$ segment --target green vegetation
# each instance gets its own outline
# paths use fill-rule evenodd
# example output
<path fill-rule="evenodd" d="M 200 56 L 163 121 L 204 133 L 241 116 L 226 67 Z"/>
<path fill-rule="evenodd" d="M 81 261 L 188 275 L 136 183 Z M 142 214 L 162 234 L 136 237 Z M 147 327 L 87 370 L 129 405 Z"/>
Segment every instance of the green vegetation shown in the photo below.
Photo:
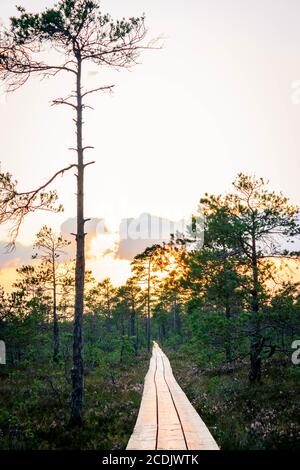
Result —
<path fill-rule="evenodd" d="M 283 196 L 268 192 L 266 182 L 240 174 L 234 183 L 234 193 L 225 197 L 207 196 L 200 201 L 200 210 L 206 214 L 204 245 L 199 242 L 196 218 L 189 229 L 190 236 L 172 235 L 169 243 L 151 246 L 132 261 L 132 276 L 123 287 L 114 287 L 109 278 L 97 283 L 90 272 L 85 273 L 84 335 L 85 387 L 84 422 L 80 428 L 71 427 L 68 417 L 71 389 L 70 370 L 72 366 L 72 319 L 75 279 L 73 262 L 60 259 L 65 241 L 45 226 L 38 235 L 35 249 L 44 250 L 33 263 L 17 269 L 17 278 L 11 293 L 0 292 L 0 336 L 7 344 L 7 365 L 1 367 L 1 387 L 0 410 L 1 448 L 69 448 L 110 449 L 124 448 L 133 429 L 142 392 L 142 385 L 149 361 L 149 338 L 158 340 L 169 356 L 178 381 L 222 448 L 252 449 L 299 448 L 300 427 L 299 414 L 299 366 L 292 363 L 292 342 L 300 337 L 300 301 L 298 284 L 286 275 L 286 261 L 298 262 L 298 254 L 281 248 L 282 238 L 294 239 L 299 233 L 296 210 Z M 281 259 L 276 265 L 274 257 Z"/>
<path fill-rule="evenodd" d="M 68 92 L 66 97 L 53 100 L 52 105 L 64 105 L 73 111 L 76 136 L 76 145 L 72 150 L 77 154 L 75 162 L 57 172 L 44 184 L 33 191 L 19 194 L 10 174 L 0 174 L 1 203 L 0 222 L 13 222 L 14 226 L 11 232 L 11 240 L 15 241 L 18 234 L 20 225 L 26 214 L 38 210 L 62 210 L 53 205 L 57 197 L 55 192 L 46 193 L 45 190 L 57 177 L 72 169 L 76 169 L 76 226 L 75 241 L 76 245 L 74 318 L 73 327 L 73 364 L 71 372 L 72 389 L 70 421 L 75 426 L 81 426 L 83 417 L 84 373 L 82 329 L 84 306 L 85 274 L 85 225 L 88 220 L 84 212 L 84 184 L 86 167 L 96 162 L 85 160 L 85 152 L 93 147 L 84 144 L 83 119 L 86 108 L 92 109 L 87 100 L 94 93 L 112 89 L 114 85 L 100 86 L 86 90 L 83 79 L 86 66 L 92 63 L 98 67 L 107 67 L 119 70 L 129 68 L 136 64 L 140 51 L 148 48 L 143 42 L 146 32 L 143 17 L 131 17 L 127 20 L 113 20 L 110 15 L 102 13 L 99 3 L 91 0 L 60 0 L 57 4 L 39 13 L 28 13 L 24 7 L 17 7 L 18 16 L 10 18 L 9 28 L 0 27 L 0 79 L 6 86 L 7 91 L 14 91 L 23 85 L 33 76 L 48 78 L 64 73 L 72 76 L 74 88 Z M 53 307 L 54 357 L 57 361 L 59 347 L 58 324 L 56 317 L 56 289 L 54 288 L 53 297 L 54 303 Z M 49 239 L 49 234 L 40 234 L 41 247 L 45 249 L 45 237 Z M 43 53 L 50 49 L 56 51 L 56 59 Z M 55 285 L 55 269 L 52 269 L 53 284 Z M 52 247 L 48 247 L 47 255 L 51 254 Z"/>
<path fill-rule="evenodd" d="M 125 448 L 134 426 L 141 396 L 144 376 L 148 367 L 148 359 L 146 355 L 140 354 L 137 362 L 135 357 L 127 360 L 126 364 L 119 364 L 113 357 L 109 358 L 107 354 L 100 354 L 95 351 L 93 369 L 85 372 L 85 413 L 84 426 L 75 429 L 68 426 L 69 404 L 69 398 L 71 390 L 71 384 L 63 364 L 56 364 L 54 368 L 52 363 L 46 361 L 42 364 L 34 360 L 23 361 L 22 365 L 15 368 L 8 373 L 1 373 L 0 418 L 0 449 L 9 449 L 13 450 L 26 449 L 120 449 Z"/>
<path fill-rule="evenodd" d="M 192 357 L 186 354 L 168 354 L 172 364 L 174 375 L 198 412 L 211 431 L 221 449 L 230 450 L 293 450 L 300 449 L 300 418 L 299 399 L 300 387 L 299 383 L 300 373 L 299 366 L 291 366 L 290 360 L 280 359 L 267 360 L 263 367 L 264 380 L 259 384 L 250 387 L 247 380 L 248 370 L 248 364 L 246 360 L 232 366 L 204 368 L 197 367 Z"/>
<path fill-rule="evenodd" d="M 112 89 L 113 85 L 85 89 L 84 79 L 88 64 L 120 70 L 134 66 L 141 52 L 151 46 L 144 44 L 146 33 L 144 16 L 114 21 L 110 16 L 101 12 L 99 3 L 91 0 L 59 0 L 57 4 L 37 14 L 28 13 L 23 7 L 17 7 L 17 17 L 12 17 L 9 27 L 0 27 L 0 79 L 8 91 L 15 91 L 33 76 L 48 78 L 63 73 L 73 78 L 73 86 L 64 97 L 53 100 L 52 105 L 65 105 L 74 112 L 75 150 L 76 159 L 67 168 L 61 168 L 37 188 L 27 192 L 19 192 L 17 183 L 9 173 L 0 173 L 0 224 L 10 224 L 10 247 L 15 243 L 25 215 L 39 210 L 61 212 L 57 193 L 49 189 L 56 178 L 71 170 L 76 172 L 76 227 L 74 245 L 69 247 L 69 257 L 63 252 L 71 243 L 45 225 L 36 235 L 32 263 L 18 267 L 12 291 L 0 290 L 0 340 L 6 343 L 7 363 L 0 366 L 0 449 L 120 449 L 125 447 L 134 425 L 142 392 L 142 384 L 148 365 L 152 340 L 156 339 L 169 354 L 179 383 L 210 428 L 222 449 L 248 449 L 299 448 L 299 365 L 292 364 L 293 342 L 300 339 L 300 306 L 299 285 L 286 268 L 299 263 L 299 254 L 291 245 L 300 234 L 299 211 L 283 194 L 270 191 L 265 180 L 240 173 L 236 176 L 231 193 L 224 195 L 205 195 L 200 199 L 198 217 L 194 215 L 186 233 L 172 233 L 169 241 L 148 246 L 132 260 L 132 275 L 123 286 L 115 287 L 109 278 L 98 283 L 86 269 L 85 216 L 84 192 L 85 170 L 94 161 L 86 161 L 85 152 L 93 148 L 84 142 L 83 125 L 86 108 L 91 108 L 89 98 L 93 93 Z"/>

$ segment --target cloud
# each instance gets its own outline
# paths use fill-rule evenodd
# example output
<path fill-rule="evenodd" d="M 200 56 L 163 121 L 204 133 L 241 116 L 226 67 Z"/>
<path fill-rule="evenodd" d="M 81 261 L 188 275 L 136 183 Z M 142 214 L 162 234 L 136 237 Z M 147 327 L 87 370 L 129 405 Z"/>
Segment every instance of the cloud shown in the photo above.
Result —
<path fill-rule="evenodd" d="M 91 219 L 87 221 L 85 225 L 85 229 L 87 233 L 86 239 L 88 242 L 95 237 L 99 229 L 99 226 L 105 230 L 103 231 L 107 231 L 104 223 L 104 219 L 95 218 L 91 218 Z M 63 222 L 60 228 L 62 236 L 68 239 L 74 239 L 74 236 L 71 234 L 76 232 L 76 217 L 70 218 Z"/>
<path fill-rule="evenodd" d="M 149 246 L 169 241 L 172 234 L 185 232 L 186 227 L 191 221 L 184 218 L 178 221 L 174 221 L 170 219 L 152 215 L 148 213 L 143 213 L 136 217 L 123 218 L 118 228 L 113 231 L 108 230 L 105 219 L 93 218 L 87 222 L 85 228 L 87 233 L 86 240 L 87 268 L 92 269 L 97 280 L 109 276 L 117 284 L 123 283 L 130 274 L 130 261 Z M 14 251 L 8 252 L 6 241 L 0 241 L 0 269 L 1 285 L 9 279 L 13 280 L 15 276 L 15 268 L 32 262 L 33 247 L 17 242 Z M 60 232 L 64 238 L 72 243 L 63 250 L 67 253 L 62 259 L 75 259 L 75 237 L 71 234 L 76 232 L 76 217 L 65 219 L 60 228 Z M 300 250 L 300 239 L 292 243 L 287 243 L 281 240 L 281 247 L 296 250 Z"/>
<path fill-rule="evenodd" d="M 137 254 L 142 252 L 149 246 L 156 244 L 161 244 L 170 240 L 171 234 L 181 233 L 186 233 L 187 226 L 192 222 L 187 218 L 183 218 L 177 221 L 147 213 L 142 213 L 136 218 L 123 218 L 117 229 L 109 231 L 106 227 L 106 221 L 103 219 L 96 219 L 96 237 L 94 229 L 89 235 L 90 240 L 87 251 L 89 259 L 95 258 L 99 261 L 102 258 L 108 257 L 111 260 L 118 260 L 131 261 Z"/>
<path fill-rule="evenodd" d="M 104 219 L 94 218 L 89 219 L 85 224 L 86 238 L 86 251 L 89 252 L 91 248 L 91 243 L 96 237 L 98 233 L 108 233 L 105 223 Z M 70 246 L 66 250 L 71 257 L 75 257 L 75 238 L 72 234 L 76 233 L 76 217 L 70 218 L 63 222 L 60 228 L 61 234 L 65 239 L 71 242 Z"/>
<path fill-rule="evenodd" d="M 134 258 L 137 254 L 142 252 L 149 246 L 156 244 L 161 244 L 170 240 L 171 233 L 173 234 L 185 232 L 187 223 L 186 219 L 182 219 L 178 221 L 173 221 L 167 218 L 152 215 L 148 213 L 143 213 L 137 218 L 126 218 L 122 219 L 119 229 L 119 233 L 120 237 L 116 252 L 115 254 L 116 258 L 129 260 Z"/>
<path fill-rule="evenodd" d="M 31 246 L 27 246 L 17 242 L 14 250 L 8 250 L 6 242 L 2 241 L 0 243 L 0 269 L 13 267 L 17 267 L 23 264 L 28 264 L 32 259 L 33 250 Z"/>
<path fill-rule="evenodd" d="M 20 266 L 23 264 L 27 264 L 32 262 L 32 256 L 34 252 L 32 245 L 24 245 L 20 242 L 16 242 L 14 250 L 7 250 L 7 242 L 3 241 L 0 241 L 0 269 L 15 268 Z M 71 244 L 64 248 L 65 255 L 61 259 L 75 258 L 75 237 L 70 234 L 76 232 L 76 217 L 67 219 L 63 222 L 60 228 L 60 232 L 65 239 L 71 242 Z M 107 230 L 104 225 L 103 219 L 94 218 L 86 223 L 86 232 L 87 230 L 86 244 L 87 252 L 90 248 L 92 240 L 96 237 L 99 226 L 105 231 Z"/>

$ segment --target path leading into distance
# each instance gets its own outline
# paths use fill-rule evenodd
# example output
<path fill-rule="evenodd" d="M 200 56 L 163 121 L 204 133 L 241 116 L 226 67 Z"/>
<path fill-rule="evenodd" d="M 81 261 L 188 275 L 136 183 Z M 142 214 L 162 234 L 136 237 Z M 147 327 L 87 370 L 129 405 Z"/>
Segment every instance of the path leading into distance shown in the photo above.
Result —
<path fill-rule="evenodd" d="M 143 395 L 136 424 L 127 446 L 127 450 L 220 450 L 204 422 L 191 404 L 183 391 L 176 381 L 173 375 L 169 360 L 160 348 L 157 343 L 154 342 L 152 354 L 149 369 L 145 378 Z"/>

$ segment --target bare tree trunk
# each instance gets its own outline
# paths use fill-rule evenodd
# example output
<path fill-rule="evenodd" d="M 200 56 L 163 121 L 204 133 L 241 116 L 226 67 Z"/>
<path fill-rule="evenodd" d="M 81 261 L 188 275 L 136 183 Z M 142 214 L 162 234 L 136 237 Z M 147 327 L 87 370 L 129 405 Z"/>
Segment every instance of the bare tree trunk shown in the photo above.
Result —
<path fill-rule="evenodd" d="M 124 318 L 122 315 L 121 320 L 121 342 L 120 359 L 120 364 L 122 364 L 123 363 L 124 353 L 125 344 L 124 339 L 125 333 Z"/>
<path fill-rule="evenodd" d="M 83 357 L 82 350 L 83 346 L 82 329 L 84 298 L 84 285 L 85 263 L 84 203 L 84 172 L 83 153 L 82 130 L 82 105 L 81 82 L 81 59 L 79 56 L 78 61 L 78 66 L 76 90 L 77 94 L 77 118 L 76 122 L 77 130 L 77 153 L 78 157 L 77 180 L 77 222 L 76 245 L 76 261 L 75 284 L 75 304 L 73 334 L 73 365 L 71 374 L 72 380 L 71 414 L 70 421 L 71 425 L 81 425 L 83 421 L 82 410 L 83 412 L 83 390 L 84 386 L 83 365 Z"/>
<path fill-rule="evenodd" d="M 135 323 L 136 325 L 136 314 L 134 304 L 133 304 L 131 309 L 130 316 L 130 327 L 129 332 L 130 330 L 130 336 L 135 336 L 136 332 L 135 329 L 136 331 Z"/>
<path fill-rule="evenodd" d="M 176 297 L 175 297 L 173 305 L 174 323 L 174 329 L 175 333 L 176 331 L 180 333 L 181 326 L 181 322 L 179 312 L 179 307 L 178 302 Z"/>
<path fill-rule="evenodd" d="M 161 341 L 163 341 L 165 339 L 166 333 L 165 325 L 163 322 L 159 327 L 159 336 Z"/>
<path fill-rule="evenodd" d="M 134 347 L 136 354 L 138 350 L 138 345 L 137 326 L 137 316 L 135 308 L 135 305 L 134 300 L 132 303 L 130 315 L 130 329 L 129 327 L 130 332 L 130 336 L 135 337 L 134 343 Z"/>
<path fill-rule="evenodd" d="M 228 362 L 232 362 L 232 350 L 231 331 L 231 326 L 229 322 L 230 322 L 231 316 L 231 310 L 229 305 L 227 304 L 225 308 L 225 314 L 227 321 L 228 319 L 228 324 L 226 327 L 226 332 L 225 347 L 226 361 Z"/>
<path fill-rule="evenodd" d="M 136 352 L 138 351 L 139 345 L 139 324 L 138 311 L 136 314 Z"/>
<path fill-rule="evenodd" d="M 261 378 L 261 361 L 262 363 L 261 354 L 263 349 L 264 343 L 264 338 L 260 337 L 253 337 L 251 341 L 250 352 L 250 364 L 249 379 L 250 383 L 259 382 Z"/>
<path fill-rule="evenodd" d="M 253 229 L 252 238 L 252 267 L 253 283 L 251 295 L 251 309 L 252 321 L 253 329 L 250 344 L 250 363 L 249 378 L 250 384 L 261 380 L 261 354 L 263 350 L 264 340 L 261 335 L 260 330 L 260 321 L 257 315 L 259 311 L 259 291 L 258 268 L 257 262 L 256 243 L 254 230 Z"/>
<path fill-rule="evenodd" d="M 143 316 L 143 322 L 144 332 L 146 340 L 146 345 L 147 343 L 148 331 L 148 326 L 147 309 L 147 303 L 145 303 L 145 310 Z"/>
<path fill-rule="evenodd" d="M 147 349 L 149 354 L 151 347 L 151 321 L 150 314 L 151 316 L 150 301 L 150 296 L 151 276 L 151 260 L 150 258 L 148 268 L 147 297 Z"/>
<path fill-rule="evenodd" d="M 56 280 L 55 259 L 55 253 L 53 252 L 52 262 L 53 264 L 53 318 L 53 360 L 56 364 L 57 363 L 59 359 L 59 328 L 57 314 L 57 289 Z"/>

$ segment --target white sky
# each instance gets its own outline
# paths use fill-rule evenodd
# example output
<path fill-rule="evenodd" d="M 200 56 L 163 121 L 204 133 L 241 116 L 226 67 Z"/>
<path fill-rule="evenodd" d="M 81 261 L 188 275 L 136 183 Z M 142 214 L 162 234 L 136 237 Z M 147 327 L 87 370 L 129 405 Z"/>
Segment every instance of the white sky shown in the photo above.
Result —
<path fill-rule="evenodd" d="M 300 2 L 295 0 L 102 0 L 103 10 L 111 13 L 113 17 L 137 16 L 145 11 L 149 38 L 165 35 L 163 50 L 145 52 L 139 65 L 130 72 L 98 71 L 92 63 L 85 71 L 86 86 L 116 83 L 113 96 L 101 94 L 91 100 L 96 111 L 86 111 L 85 143 L 96 147 L 86 155 L 98 163 L 86 171 L 86 215 L 92 217 L 109 217 L 116 223 L 123 217 L 136 217 L 143 212 L 176 219 L 194 211 L 203 192 L 225 192 L 238 171 L 249 172 L 269 179 L 274 189 L 283 191 L 295 202 L 299 203 L 300 104 L 293 104 L 291 84 L 300 79 Z M 50 99 L 68 94 L 71 84 L 66 74 L 40 83 L 36 78 L 0 104 L 1 160 L 3 170 L 10 170 L 24 189 L 30 189 L 44 181 L 56 170 L 71 163 L 74 155 L 66 149 L 74 145 L 74 131 L 70 111 L 64 107 L 49 107 Z M 75 215 L 75 178 L 70 174 L 55 184 L 66 211 L 60 215 L 34 215 L 29 217 L 22 227 L 20 242 L 29 244 L 42 224 L 47 223 L 57 229 L 64 220 Z M 55 3 L 50 0 L 0 0 L 0 16 L 4 22 L 14 13 L 14 4 L 18 3 L 33 11 Z"/>

